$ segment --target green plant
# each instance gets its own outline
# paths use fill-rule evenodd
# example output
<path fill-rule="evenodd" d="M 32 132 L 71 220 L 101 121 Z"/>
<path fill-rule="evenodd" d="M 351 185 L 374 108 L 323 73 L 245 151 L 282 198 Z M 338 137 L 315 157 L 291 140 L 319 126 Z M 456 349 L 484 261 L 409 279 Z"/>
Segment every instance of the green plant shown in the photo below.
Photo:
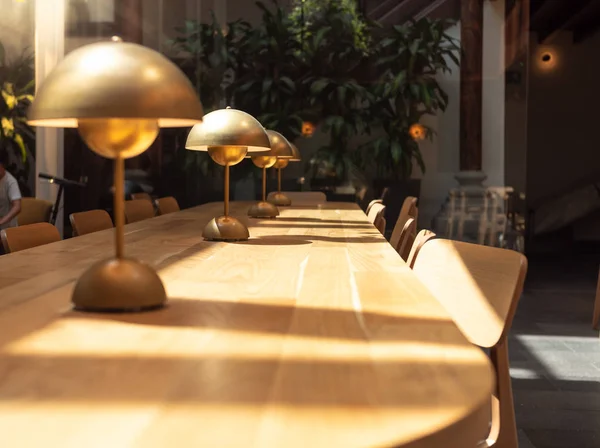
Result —
<path fill-rule="evenodd" d="M 225 28 L 217 22 L 216 17 L 211 12 L 211 23 L 201 23 L 197 21 L 186 21 L 184 26 L 175 28 L 181 35 L 170 41 L 173 49 L 177 55 L 177 61 L 181 68 L 188 74 L 199 93 L 205 112 L 209 112 L 222 106 L 222 103 L 231 103 L 232 95 L 231 87 L 233 75 L 245 61 L 246 57 L 244 52 L 246 39 L 251 28 L 247 22 L 240 20 L 228 23 Z"/>
<path fill-rule="evenodd" d="M 411 177 L 414 161 L 424 173 L 425 167 L 418 141 L 423 138 L 433 139 L 434 130 L 420 122 L 424 116 L 446 110 L 448 103 L 448 96 L 441 87 L 436 78 L 437 73 L 451 72 L 450 61 L 459 64 L 458 56 L 460 49 L 455 40 L 445 32 L 450 22 L 446 20 L 433 20 L 425 18 L 418 21 L 412 21 L 400 26 L 395 26 L 379 41 L 376 54 L 376 66 L 382 73 L 372 90 L 373 95 L 369 111 L 371 121 L 379 123 L 385 134 L 373 140 L 361 148 L 361 155 L 374 164 L 377 178 L 404 179 Z"/>
<path fill-rule="evenodd" d="M 31 150 L 35 136 L 32 129 L 28 126 L 26 112 L 33 99 L 34 86 L 33 57 L 27 50 L 17 57 L 9 61 L 6 55 L 5 49 L 0 41 L 0 147 L 12 154 L 16 164 L 10 169 L 22 184 L 27 184 Z"/>
<path fill-rule="evenodd" d="M 240 20 L 228 23 L 225 28 L 217 22 L 215 15 L 211 12 L 211 23 L 201 23 L 197 21 L 186 21 L 182 27 L 177 27 L 176 30 L 180 35 L 169 41 L 176 56 L 175 60 L 182 69 L 189 77 L 197 90 L 206 113 L 232 103 L 233 90 L 232 85 L 235 74 L 245 62 L 247 58 L 245 51 L 247 47 L 246 40 L 251 28 L 247 22 Z M 221 171 L 205 152 L 185 151 L 182 157 L 175 157 L 175 161 L 187 172 L 199 170 L 203 174 L 216 174 Z M 182 144 L 181 151 L 186 140 L 181 131 L 173 131 L 166 137 Z"/>
<path fill-rule="evenodd" d="M 240 67 L 235 85 L 235 99 L 240 108 L 255 116 L 265 127 L 279 132 L 291 139 L 300 135 L 303 121 L 301 108 L 299 82 L 303 72 L 302 61 L 298 58 L 300 45 L 295 36 L 289 16 L 279 5 L 277 0 L 273 0 L 274 10 L 268 9 L 263 2 L 257 1 L 256 5 L 263 12 L 261 24 L 250 32 L 247 39 L 247 51 L 251 57 L 246 65 Z"/>
<path fill-rule="evenodd" d="M 349 149 L 350 139 L 368 130 L 368 124 L 365 120 L 365 103 L 369 97 L 369 92 L 365 87 L 361 78 L 362 69 L 369 55 L 370 38 L 367 25 L 357 10 L 355 2 L 351 0 L 303 1 L 296 5 L 291 15 L 296 33 L 296 37 L 301 43 L 301 58 L 308 69 L 307 75 L 302 82 L 304 95 L 307 99 L 311 113 L 320 122 L 322 130 L 330 135 L 328 144 L 318 149 L 314 155 L 308 167 L 314 178 L 321 173 L 338 180 L 344 179 L 355 167 L 353 155 Z"/>
<path fill-rule="evenodd" d="M 358 10 L 356 0 L 295 0 L 289 17 L 293 25 L 293 31 L 301 43 L 308 43 L 312 37 L 322 32 L 325 27 L 334 28 L 339 36 L 341 33 L 351 46 L 344 50 L 350 52 L 357 51 L 368 54 L 371 40 L 367 23 Z"/>

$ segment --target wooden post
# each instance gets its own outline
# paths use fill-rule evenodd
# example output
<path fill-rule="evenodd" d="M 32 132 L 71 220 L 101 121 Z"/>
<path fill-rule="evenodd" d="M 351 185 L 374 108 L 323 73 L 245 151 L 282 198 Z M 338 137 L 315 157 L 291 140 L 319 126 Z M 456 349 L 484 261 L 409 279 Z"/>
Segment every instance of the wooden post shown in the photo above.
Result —
<path fill-rule="evenodd" d="M 115 4 L 118 34 L 124 41 L 142 44 L 143 42 L 143 11 L 142 0 L 117 0 Z"/>
<path fill-rule="evenodd" d="M 460 171 L 481 171 L 482 167 L 482 82 L 483 60 L 483 0 L 461 0 L 461 71 L 460 94 Z"/>

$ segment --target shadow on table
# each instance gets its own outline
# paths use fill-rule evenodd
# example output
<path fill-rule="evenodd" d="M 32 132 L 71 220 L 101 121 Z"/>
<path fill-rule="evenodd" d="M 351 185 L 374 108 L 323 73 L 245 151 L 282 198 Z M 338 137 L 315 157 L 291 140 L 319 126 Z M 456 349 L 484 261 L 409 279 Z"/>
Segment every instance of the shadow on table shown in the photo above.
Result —
<path fill-rule="evenodd" d="M 0 396 L 0 402 L 6 403 L 18 400 L 21 414 L 30 411 L 34 420 L 40 406 L 51 404 L 59 409 L 65 404 L 78 407 L 73 412 L 83 412 L 95 403 L 111 403 L 126 410 L 129 403 L 139 404 L 149 401 L 163 403 L 199 403 L 203 406 L 226 403 L 230 406 L 264 405 L 278 403 L 301 407 L 362 408 L 368 414 L 377 408 L 394 408 L 400 415 L 409 413 L 413 406 L 420 412 L 426 407 L 440 411 L 441 405 L 453 409 L 465 406 L 465 394 L 447 390 L 456 382 L 455 375 L 463 371 L 470 376 L 470 388 L 481 395 L 488 381 L 489 368 L 476 356 L 454 362 L 450 357 L 419 357 L 401 350 L 395 358 L 375 360 L 362 350 L 354 350 L 346 357 L 281 357 L 280 353 L 265 351 L 262 356 L 250 357 L 252 350 L 245 354 L 242 345 L 228 347 L 231 353 L 202 352 L 198 345 L 173 351 L 125 353 L 95 352 L 63 354 L 59 356 L 48 353 L 12 353 L 2 356 L 3 368 L 7 371 L 27 372 L 23 378 L 4 382 L 11 391 Z M 214 414 L 226 418 L 231 409 L 214 408 Z"/>
<path fill-rule="evenodd" d="M 245 245 L 266 246 L 284 246 L 307 245 L 312 244 L 312 242 L 305 239 L 293 238 L 293 236 L 288 237 L 263 237 L 251 238 L 246 241 L 242 241 L 234 242 L 233 244 Z"/>
<path fill-rule="evenodd" d="M 440 343 L 451 345 L 465 341 L 458 329 L 450 318 L 434 318 L 415 316 L 408 317 L 370 312 L 356 312 L 350 309 L 335 309 L 265 303 L 252 303 L 252 299 L 234 302 L 218 300 L 170 298 L 166 307 L 158 311 L 132 314 L 103 314 L 68 312 L 63 317 L 69 319 L 90 318 L 128 323 L 138 325 L 216 329 L 232 331 L 313 337 L 318 338 L 363 341 L 413 341 L 439 344 L 439 334 L 446 334 L 446 340 Z"/>
<path fill-rule="evenodd" d="M 369 224 L 345 225 L 339 222 L 336 224 L 312 225 L 308 224 L 305 225 L 301 224 L 290 224 L 284 223 L 280 224 L 276 224 L 277 220 L 269 220 L 268 222 L 266 221 L 260 223 L 259 226 L 265 228 L 263 227 L 284 228 L 304 228 L 327 229 L 347 229 L 351 230 L 360 229 L 373 229 L 374 227 Z"/>
<path fill-rule="evenodd" d="M 293 222 L 291 223 L 300 222 L 310 222 L 319 223 L 342 224 L 365 224 L 365 221 L 355 221 L 327 219 L 312 218 L 306 217 L 294 217 L 296 218 L 288 217 L 282 217 L 280 216 L 274 219 L 275 221 L 288 222 Z"/>

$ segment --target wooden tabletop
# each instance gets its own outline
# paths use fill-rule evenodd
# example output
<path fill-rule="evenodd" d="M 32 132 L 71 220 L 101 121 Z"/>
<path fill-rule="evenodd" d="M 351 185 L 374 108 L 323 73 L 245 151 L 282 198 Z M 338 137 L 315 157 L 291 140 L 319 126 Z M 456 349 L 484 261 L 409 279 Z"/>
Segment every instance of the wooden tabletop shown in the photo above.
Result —
<path fill-rule="evenodd" d="M 126 226 L 126 253 L 156 266 L 170 297 L 168 308 L 143 314 L 88 314 L 71 311 L 70 298 L 74 280 L 93 262 L 113 255 L 112 231 L 106 231 L 0 257 L 0 445 L 4 447 L 305 447 L 470 447 L 486 436 L 490 414 L 488 405 L 493 383 L 492 370 L 483 352 L 468 343 L 438 303 L 354 204 L 329 203 L 322 206 L 284 209 L 277 220 L 250 220 L 244 217 L 249 203 L 232 203 L 232 213 L 248 222 L 252 239 L 244 243 L 207 243 L 200 237 L 205 223 L 221 212 L 221 204 L 210 204 Z"/>

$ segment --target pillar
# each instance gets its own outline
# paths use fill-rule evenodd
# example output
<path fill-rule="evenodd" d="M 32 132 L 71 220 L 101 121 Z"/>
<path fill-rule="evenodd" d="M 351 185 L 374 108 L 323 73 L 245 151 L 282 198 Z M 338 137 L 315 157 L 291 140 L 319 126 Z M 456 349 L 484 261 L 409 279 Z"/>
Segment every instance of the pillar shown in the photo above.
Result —
<path fill-rule="evenodd" d="M 35 0 L 35 77 L 36 89 L 40 86 L 46 77 L 60 61 L 64 55 L 65 27 L 65 0 Z M 36 197 L 54 202 L 58 191 L 56 185 L 40 180 L 37 175 L 41 172 L 63 177 L 63 169 L 64 133 L 62 129 L 48 128 L 36 128 Z M 56 224 L 62 234 L 63 222 L 62 210 L 58 215 Z"/>
<path fill-rule="evenodd" d="M 482 170 L 482 82 L 483 60 L 483 0 L 461 0 L 461 51 L 460 114 L 460 171 L 477 172 Z"/>

